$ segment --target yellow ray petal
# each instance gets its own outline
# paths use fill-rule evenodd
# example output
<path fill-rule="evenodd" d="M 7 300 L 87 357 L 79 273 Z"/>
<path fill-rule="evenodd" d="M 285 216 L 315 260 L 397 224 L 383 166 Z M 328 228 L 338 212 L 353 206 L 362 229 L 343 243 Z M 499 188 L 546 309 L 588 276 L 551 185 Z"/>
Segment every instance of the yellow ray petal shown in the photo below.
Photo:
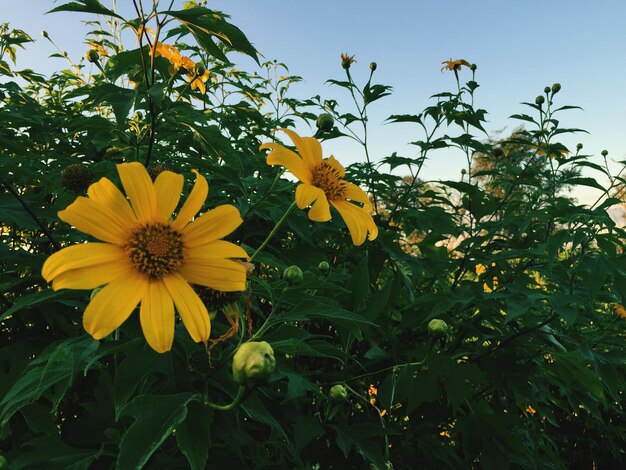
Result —
<path fill-rule="evenodd" d="M 330 211 L 329 202 L 325 195 L 317 199 L 309 211 L 308 214 L 309 219 L 318 222 L 326 222 L 331 220 L 331 215 Z"/>
<path fill-rule="evenodd" d="M 242 263 L 228 259 L 219 258 L 203 259 L 196 258 L 192 260 L 187 260 L 180 270 L 180 274 L 188 281 L 192 283 L 201 285 L 224 292 L 235 292 L 245 290 L 246 284 L 246 269 Z"/>
<path fill-rule="evenodd" d="M 327 198 L 323 190 L 312 185 L 304 184 L 297 185 L 295 198 L 297 206 L 302 209 L 314 203 L 307 216 L 312 220 L 319 222 L 325 222 L 331 219 L 330 209 Z"/>
<path fill-rule="evenodd" d="M 346 198 L 355 201 L 363 203 L 366 210 L 371 211 L 372 209 L 372 205 L 367 194 L 361 188 L 354 184 L 346 181 L 344 182 L 346 190 Z"/>
<path fill-rule="evenodd" d="M 120 225 L 118 218 L 110 215 L 110 211 L 104 206 L 96 201 L 85 197 L 79 196 L 76 200 L 65 209 L 58 212 L 59 218 L 79 230 L 101 240 L 112 243 L 119 244 L 125 243 L 128 237 L 129 233 L 125 225 Z"/>
<path fill-rule="evenodd" d="M 322 162 L 322 148 L 320 143 L 317 139 L 310 137 L 301 137 L 293 131 L 282 127 L 281 130 L 287 134 L 293 142 L 301 156 L 309 168 L 314 168 Z"/>
<path fill-rule="evenodd" d="M 160 353 L 166 352 L 170 350 L 173 342 L 175 325 L 174 316 L 174 305 L 171 297 L 165 286 L 161 281 L 149 283 L 142 301 L 140 308 L 140 319 L 143 332 L 147 342 L 154 350 Z"/>
<path fill-rule="evenodd" d="M 272 165 L 280 165 L 284 167 L 293 174 L 296 178 L 305 183 L 310 184 L 312 179 L 311 170 L 300 156 L 294 152 L 286 148 L 279 144 L 273 143 L 267 143 L 260 146 L 260 150 L 269 149 L 271 150 L 266 159 L 267 164 Z"/>
<path fill-rule="evenodd" d="M 154 187 L 151 179 L 145 167 L 139 162 L 117 164 L 117 169 L 126 194 L 130 200 L 133 210 L 140 222 L 149 222 L 154 219 L 156 211 L 156 197 Z"/>
<path fill-rule="evenodd" d="M 127 259 L 123 262 L 117 262 L 100 264 L 87 267 L 69 270 L 56 275 L 52 283 L 52 289 L 57 290 L 64 288 L 71 289 L 93 289 L 97 287 L 102 286 L 120 277 L 134 274 L 134 268 Z"/>
<path fill-rule="evenodd" d="M 154 187 L 156 195 L 156 217 L 162 222 L 167 222 L 178 204 L 181 194 L 184 182 L 184 176 L 168 171 L 162 171 L 157 177 L 154 183 Z"/>
<path fill-rule="evenodd" d="M 137 272 L 130 275 L 121 277 L 111 282 L 95 295 L 84 312 L 83 323 L 85 330 L 97 340 L 101 339 L 117 328 L 128 318 L 143 296 L 149 281 Z"/>
<path fill-rule="evenodd" d="M 338 160 L 332 155 L 327 159 L 326 158 L 327 163 L 337 172 L 340 178 L 343 178 L 345 175 L 345 170 L 344 168 Z"/>
<path fill-rule="evenodd" d="M 87 243 L 67 247 L 51 255 L 45 262 L 42 268 L 42 276 L 48 281 L 65 272 L 77 269 L 86 268 L 97 265 L 106 264 L 128 264 L 128 259 L 124 251 L 121 247 L 115 245 L 104 243 Z"/>
<path fill-rule="evenodd" d="M 89 198 L 100 204 L 107 209 L 107 216 L 115 220 L 116 223 L 121 226 L 128 232 L 138 223 L 135 215 L 127 200 L 117 187 L 107 178 L 101 178 L 98 182 L 91 184 L 87 192 Z"/>
<path fill-rule="evenodd" d="M 163 278 L 163 281 L 189 334 L 195 342 L 206 342 L 210 335 L 211 327 L 209 314 L 206 307 L 186 280 L 178 273 Z"/>
<path fill-rule="evenodd" d="M 359 246 L 366 240 L 369 231 L 369 239 L 372 240 L 376 238 L 378 233 L 378 229 L 373 220 L 370 214 L 361 208 L 345 201 L 332 201 L 333 206 L 338 210 L 349 230 L 354 245 Z"/>
<path fill-rule="evenodd" d="M 225 258 L 248 258 L 246 251 L 241 247 L 235 244 L 221 240 L 216 240 L 211 242 L 195 245 L 190 247 L 186 243 L 186 249 L 185 256 L 186 260 L 194 262 L 199 262 L 206 259 Z"/>
<path fill-rule="evenodd" d="M 184 242 L 186 247 L 192 247 L 196 246 L 220 239 L 234 231 L 243 221 L 237 208 L 231 205 L 222 205 L 208 211 L 185 227 L 183 234 Z"/>
<path fill-rule="evenodd" d="M 171 225 L 174 230 L 181 231 L 200 210 L 204 203 L 208 194 L 208 184 L 205 177 L 195 170 L 193 170 L 196 176 L 194 185 L 187 199 L 183 205 L 175 221 Z"/>

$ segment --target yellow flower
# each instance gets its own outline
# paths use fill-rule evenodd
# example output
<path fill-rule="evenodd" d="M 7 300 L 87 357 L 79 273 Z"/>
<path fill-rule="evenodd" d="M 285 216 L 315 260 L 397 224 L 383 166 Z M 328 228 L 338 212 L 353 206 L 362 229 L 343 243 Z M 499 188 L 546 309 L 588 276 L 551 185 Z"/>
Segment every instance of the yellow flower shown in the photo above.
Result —
<path fill-rule="evenodd" d="M 206 87 L 205 83 L 210 77 L 210 73 L 207 69 L 202 75 L 188 75 L 189 80 L 191 80 L 190 85 L 191 89 L 194 90 L 197 88 L 202 94 L 206 94 Z"/>
<path fill-rule="evenodd" d="M 609 304 L 612 308 L 614 313 L 621 318 L 626 320 L 626 310 L 623 306 L 618 303 L 613 303 Z"/>
<path fill-rule="evenodd" d="M 486 268 L 482 263 L 481 265 L 480 263 L 475 266 L 475 271 L 477 275 L 480 275 L 486 272 Z"/>
<path fill-rule="evenodd" d="M 281 129 L 290 137 L 299 153 L 294 152 L 277 143 L 267 143 L 260 146 L 260 150 L 267 149 L 271 150 L 267 157 L 267 163 L 271 165 L 282 165 L 300 180 L 301 184 L 297 185 L 295 197 L 297 206 L 302 209 L 312 205 L 308 213 L 309 218 L 314 221 L 321 222 L 329 221 L 331 217 L 329 202 L 339 213 L 348 227 L 353 243 L 358 246 L 364 242 L 367 237 L 370 241 L 378 236 L 378 230 L 370 213 L 372 206 L 366 193 L 356 185 L 344 180 L 345 172 L 344 168 L 332 155 L 327 159 L 322 159 L 322 149 L 319 141 L 314 138 L 308 137 L 303 138 L 291 130 Z M 362 207 L 353 203 L 348 201 L 354 201 L 360 203 Z"/>
<path fill-rule="evenodd" d="M 445 65 L 441 69 L 441 71 L 446 70 L 454 71 L 455 70 L 460 70 L 463 66 L 470 67 L 471 65 L 469 62 L 463 59 L 459 59 L 455 60 L 450 59 L 441 63 Z"/>
<path fill-rule="evenodd" d="M 170 45 L 164 44 L 159 42 L 156 46 L 156 56 L 162 56 L 168 60 L 171 64 L 170 75 L 173 75 L 181 69 L 186 73 L 193 73 L 195 66 L 195 62 L 186 56 L 182 56 L 176 48 Z"/>
<path fill-rule="evenodd" d="M 244 258 L 248 256 L 241 247 L 222 240 L 242 223 L 239 211 L 232 205 L 218 206 L 192 221 L 203 205 L 208 193 L 207 180 L 197 172 L 193 190 L 172 221 L 172 214 L 178 205 L 184 181 L 183 176 L 169 171 L 162 171 L 153 182 L 142 164 L 135 162 L 116 165 L 128 200 L 109 179 L 103 178 L 89 187 L 86 197 L 79 197 L 58 215 L 62 220 L 101 241 L 70 246 L 50 256 L 43 265 L 42 275 L 55 289 L 92 289 L 102 286 L 85 309 L 83 324 L 86 331 L 98 340 L 108 335 L 125 321 L 139 303 L 142 330 L 150 346 L 159 353 L 171 350 L 175 327 L 174 306 L 194 341 L 207 343 L 211 328 L 208 310 L 189 283 L 197 284 L 224 292 L 243 291 L 246 284 L 246 269 L 243 264 L 229 258 Z"/>
<path fill-rule="evenodd" d="M 341 53 L 340 57 L 342 66 L 346 70 L 350 68 L 351 64 L 355 63 L 356 61 L 355 57 L 354 55 L 350 56 L 346 53 Z"/>

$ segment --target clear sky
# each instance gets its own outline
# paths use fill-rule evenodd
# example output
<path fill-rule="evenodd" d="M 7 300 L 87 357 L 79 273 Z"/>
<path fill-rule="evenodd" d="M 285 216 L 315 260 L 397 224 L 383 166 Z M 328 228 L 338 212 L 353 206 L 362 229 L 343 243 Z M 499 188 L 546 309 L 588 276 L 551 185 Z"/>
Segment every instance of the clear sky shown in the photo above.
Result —
<path fill-rule="evenodd" d="M 546 86 L 559 81 L 563 89 L 557 96 L 557 104 L 580 105 L 585 111 L 571 111 L 561 115 L 562 126 L 583 128 L 591 132 L 563 140 L 570 147 L 581 141 L 586 152 L 597 156 L 605 148 L 613 160 L 626 160 L 626 63 L 625 0 L 528 0 L 524 2 L 505 0 L 403 0 L 389 1 L 351 0 L 265 0 L 217 0 L 208 2 L 207 7 L 227 12 L 267 60 L 275 59 L 288 65 L 291 74 L 302 76 L 305 81 L 291 88 L 295 97 L 304 98 L 319 94 L 324 98 L 336 98 L 348 112 L 349 96 L 325 83 L 328 78 L 343 79 L 339 56 L 343 52 L 356 55 L 357 62 L 351 70 L 357 82 L 364 83 L 371 60 L 378 64 L 374 82 L 393 86 L 393 95 L 373 104 L 370 111 L 371 151 L 377 159 L 395 152 L 408 156 L 415 155 L 417 151 L 406 143 L 421 138 L 417 128 L 407 124 L 383 124 L 390 114 L 416 114 L 428 105 L 431 94 L 454 89 L 454 74 L 440 72 L 441 62 L 449 58 L 463 58 L 478 65 L 476 80 L 480 84 L 475 105 L 488 110 L 486 129 L 493 136 L 504 129 L 504 135 L 518 125 L 507 116 L 526 111 L 520 102 L 533 100 Z M 37 42 L 18 55 L 18 67 L 30 67 L 47 73 L 66 66 L 58 59 L 47 59 L 56 50 L 39 35 L 44 28 L 60 47 L 77 60 L 84 54 L 85 15 L 74 13 L 43 14 L 66 0 L 0 0 L 1 20 L 30 33 Z M 424 179 L 456 179 L 465 162 L 461 155 L 442 152 L 433 154 L 422 175 Z M 363 159 L 362 151 L 348 142 L 338 140 L 325 143 L 325 153 L 332 153 L 345 164 Z M 118 8 L 124 17 L 132 17 L 130 0 L 118 0 Z M 231 56 L 234 62 L 251 71 L 257 67 L 243 56 Z M 175 7 L 182 7 L 183 0 L 175 0 Z M 469 72 L 462 72 L 462 78 L 470 79 Z M 108 7 L 112 0 L 100 0 Z"/>

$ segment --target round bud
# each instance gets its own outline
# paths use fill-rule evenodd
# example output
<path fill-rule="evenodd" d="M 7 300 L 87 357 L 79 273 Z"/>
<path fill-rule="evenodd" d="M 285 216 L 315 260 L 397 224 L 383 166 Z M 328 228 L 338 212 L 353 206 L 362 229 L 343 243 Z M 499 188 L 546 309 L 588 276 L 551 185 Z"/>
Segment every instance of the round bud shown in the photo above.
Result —
<path fill-rule="evenodd" d="M 472 64 L 471 63 L 470 68 L 472 71 L 476 71 L 477 70 L 477 66 L 476 64 Z"/>
<path fill-rule="evenodd" d="M 348 395 L 347 390 L 345 386 L 341 384 L 336 384 L 331 387 L 328 394 L 329 400 L 332 402 L 338 402 L 345 401 Z"/>
<path fill-rule="evenodd" d="M 550 94 L 551 89 L 550 87 L 546 86 L 544 89 L 544 93 L 548 94 L 549 92 Z"/>
<path fill-rule="evenodd" d="M 47 38 L 49 38 L 49 36 L 47 32 L 48 31 L 42 30 L 41 33 L 42 37 Z"/>
<path fill-rule="evenodd" d="M 561 89 L 561 84 L 559 83 L 554 83 L 552 86 L 552 93 L 554 94 L 558 93 Z"/>
<path fill-rule="evenodd" d="M 286 281 L 291 285 L 297 284 L 303 281 L 303 273 L 300 267 L 295 265 L 293 265 L 286 268 L 283 273 L 282 278 Z"/>
<path fill-rule="evenodd" d="M 461 174 L 463 175 L 467 174 L 467 170 L 464 168 L 462 169 L 461 170 Z"/>
<path fill-rule="evenodd" d="M 204 75 L 206 71 L 206 67 L 203 64 L 199 63 L 195 65 L 195 69 L 194 70 L 196 75 L 198 76 L 202 76 Z"/>
<path fill-rule="evenodd" d="M 159 164 L 151 166 L 148 168 L 148 173 L 150 176 L 153 182 L 156 180 L 157 176 L 163 172 L 164 171 L 169 171 L 169 168 L 163 165 L 157 165 Z"/>
<path fill-rule="evenodd" d="M 233 379 L 237 384 L 248 387 L 253 387 L 267 381 L 274 371 L 276 362 L 273 349 L 269 343 L 264 342 L 246 342 L 239 347 L 234 355 L 232 367 Z"/>
<path fill-rule="evenodd" d="M 80 164 L 71 164 L 64 169 L 61 175 L 61 183 L 64 188 L 75 193 L 84 193 L 93 181 L 94 177 L 90 169 L 84 165 Z"/>
<path fill-rule="evenodd" d="M 447 335 L 448 331 L 448 326 L 444 320 L 438 319 L 432 319 L 428 324 L 428 334 L 433 337 L 442 337 Z"/>
<path fill-rule="evenodd" d="M 583 144 L 582 143 L 578 143 L 576 146 L 577 150 L 581 150 L 583 148 Z"/>
<path fill-rule="evenodd" d="M 327 261 L 323 261 L 318 264 L 318 268 L 321 272 L 325 274 L 329 272 L 330 270 L 330 266 L 328 262 Z"/>
<path fill-rule="evenodd" d="M 501 147 L 500 149 L 499 147 L 493 150 L 493 155 L 496 157 L 502 157 L 504 154 L 504 152 Z"/>
<path fill-rule="evenodd" d="M 96 50 L 92 49 L 91 49 L 86 52 L 85 56 L 87 60 L 91 63 L 96 63 L 99 59 L 100 58 L 99 54 Z"/>
<path fill-rule="evenodd" d="M 377 67 L 377 63 L 375 62 L 371 62 L 369 67 L 372 72 L 376 71 Z"/>
<path fill-rule="evenodd" d="M 328 132 L 333 129 L 334 123 L 334 118 L 329 113 L 324 113 L 319 115 L 316 121 L 316 125 L 318 129 L 322 132 Z"/>
<path fill-rule="evenodd" d="M 535 102 L 536 104 L 540 106 L 545 102 L 545 98 L 542 96 L 540 95 L 536 97 Z"/>
<path fill-rule="evenodd" d="M 608 155 L 608 151 L 606 150 L 602 150 L 601 153 L 602 156 L 605 157 Z"/>

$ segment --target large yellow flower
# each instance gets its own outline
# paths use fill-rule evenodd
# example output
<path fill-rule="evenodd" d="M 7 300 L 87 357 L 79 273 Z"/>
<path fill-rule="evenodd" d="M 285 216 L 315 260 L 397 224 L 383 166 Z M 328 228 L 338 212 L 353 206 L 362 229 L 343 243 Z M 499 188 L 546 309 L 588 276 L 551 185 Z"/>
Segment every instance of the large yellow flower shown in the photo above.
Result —
<path fill-rule="evenodd" d="M 441 69 L 441 71 L 445 70 L 456 71 L 454 70 L 459 70 L 463 67 L 461 66 L 471 67 L 471 64 L 467 61 L 463 59 L 459 59 L 455 60 L 450 59 L 441 63 L 445 65 Z"/>
<path fill-rule="evenodd" d="M 194 341 L 207 343 L 211 329 L 209 312 L 189 283 L 197 284 L 224 292 L 243 291 L 246 283 L 246 270 L 243 264 L 230 258 L 248 257 L 240 246 L 222 240 L 242 223 L 239 211 L 232 205 L 218 206 L 192 221 L 203 205 L 208 193 L 207 180 L 197 172 L 193 190 L 172 221 L 172 214 L 178 205 L 184 181 L 184 176 L 163 170 L 153 183 L 143 164 L 136 162 L 117 165 L 117 169 L 128 200 L 109 179 L 103 178 L 89 187 L 87 197 L 79 197 L 64 210 L 59 212 L 59 217 L 76 228 L 102 241 L 75 245 L 65 248 L 49 257 L 43 265 L 42 275 L 55 289 L 91 289 L 104 286 L 93 298 L 85 310 L 83 324 L 86 331 L 99 341 L 121 325 L 140 302 L 140 322 L 147 341 L 155 351 L 164 352 L 171 350 L 175 327 L 174 306 Z"/>
<path fill-rule="evenodd" d="M 301 137 L 293 131 L 286 129 L 281 129 L 290 137 L 299 153 L 294 152 L 277 143 L 267 143 L 260 146 L 260 150 L 267 149 L 271 150 L 267 157 L 267 163 L 271 165 L 282 165 L 302 182 L 297 186 L 295 195 L 297 205 L 301 210 L 311 205 L 308 215 L 311 220 L 321 222 L 329 221 L 331 217 L 329 202 L 340 214 L 348 227 L 354 244 L 359 246 L 368 238 L 373 241 L 379 233 L 371 215 L 372 206 L 366 193 L 354 184 L 344 180 L 345 172 L 344 168 L 332 155 L 327 159 L 322 159 L 322 147 L 317 139 L 309 137 Z M 354 202 L 362 204 L 362 206 L 352 203 Z"/>

